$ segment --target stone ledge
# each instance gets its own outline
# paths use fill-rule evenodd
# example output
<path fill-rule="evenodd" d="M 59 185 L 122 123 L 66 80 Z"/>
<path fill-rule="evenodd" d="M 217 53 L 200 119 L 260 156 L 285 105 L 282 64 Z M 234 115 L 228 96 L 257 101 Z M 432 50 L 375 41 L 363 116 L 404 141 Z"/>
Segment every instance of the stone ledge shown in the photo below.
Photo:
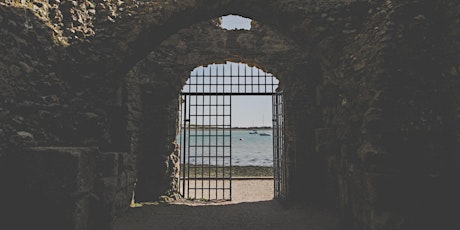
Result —
<path fill-rule="evenodd" d="M 27 187 L 22 188 L 22 192 L 33 194 L 66 194 L 70 196 L 79 196 L 89 192 L 93 189 L 95 177 L 95 157 L 97 153 L 97 149 L 91 148 L 65 147 L 33 147 L 14 154 L 12 158 L 15 164 L 14 172 L 22 179 L 17 182 Z"/>
<path fill-rule="evenodd" d="M 92 204 L 96 201 L 96 197 L 92 194 L 96 177 L 95 168 L 95 157 L 98 149 L 92 148 L 66 147 L 34 147 L 10 154 L 8 160 L 7 173 L 12 175 L 8 180 L 9 190 L 4 191 L 10 200 L 8 206 L 11 210 L 8 214 L 14 219 L 20 218 L 28 221 L 14 224 L 21 229 L 45 228 L 50 229 L 71 229 L 80 230 L 89 229 Z"/>
<path fill-rule="evenodd" d="M 120 174 L 121 174 L 124 169 L 125 165 L 125 159 L 129 158 L 127 153 L 109 152 L 105 152 L 107 153 L 99 153 L 96 158 L 97 170 L 98 174 L 102 177 L 116 176 Z"/>

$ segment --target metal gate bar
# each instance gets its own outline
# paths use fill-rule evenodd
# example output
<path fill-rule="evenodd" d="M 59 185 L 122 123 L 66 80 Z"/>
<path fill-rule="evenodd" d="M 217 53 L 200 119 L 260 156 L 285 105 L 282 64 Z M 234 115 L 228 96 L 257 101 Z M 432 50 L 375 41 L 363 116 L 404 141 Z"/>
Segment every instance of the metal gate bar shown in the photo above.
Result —
<path fill-rule="evenodd" d="M 218 200 L 232 200 L 232 158 L 231 141 L 232 137 L 231 116 L 232 109 L 231 105 L 233 96 L 246 95 L 273 95 L 279 83 L 271 74 L 263 73 L 258 69 L 256 74 L 252 68 L 248 75 L 246 66 L 238 64 L 236 72 L 233 64 L 219 65 L 213 72 L 210 67 L 208 71 L 203 68 L 199 71 L 194 71 L 187 82 L 182 91 L 182 121 L 181 158 L 182 168 L 180 177 L 181 183 L 181 193 L 183 197 L 193 199 Z M 244 72 L 240 70 L 243 66 Z"/>
<path fill-rule="evenodd" d="M 284 153 L 284 110 L 283 95 L 283 91 L 279 91 L 273 95 L 273 107 L 272 105 L 273 111 L 273 152 L 274 174 L 274 194 L 276 199 L 286 200 L 287 196 L 286 171 L 286 157 Z"/>

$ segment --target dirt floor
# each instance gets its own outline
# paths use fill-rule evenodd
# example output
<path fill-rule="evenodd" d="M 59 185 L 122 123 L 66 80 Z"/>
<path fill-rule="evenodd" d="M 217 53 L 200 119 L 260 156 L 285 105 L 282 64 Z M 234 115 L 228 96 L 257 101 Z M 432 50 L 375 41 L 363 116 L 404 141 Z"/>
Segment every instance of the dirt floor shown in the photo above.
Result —
<path fill-rule="evenodd" d="M 222 229 L 235 230 L 254 230 L 259 229 L 268 230 L 272 229 L 281 230 L 338 230 L 338 214 L 329 211 L 303 208 L 286 208 L 277 201 L 273 200 L 273 180 L 234 180 L 232 185 L 233 189 L 233 194 L 232 201 L 218 202 L 205 202 L 184 200 L 167 203 L 159 203 L 145 204 L 141 207 L 134 208 L 130 209 L 124 217 L 117 220 L 115 224 L 115 230 L 141 230 L 198 229 L 203 230 L 212 229 L 218 230 Z"/>

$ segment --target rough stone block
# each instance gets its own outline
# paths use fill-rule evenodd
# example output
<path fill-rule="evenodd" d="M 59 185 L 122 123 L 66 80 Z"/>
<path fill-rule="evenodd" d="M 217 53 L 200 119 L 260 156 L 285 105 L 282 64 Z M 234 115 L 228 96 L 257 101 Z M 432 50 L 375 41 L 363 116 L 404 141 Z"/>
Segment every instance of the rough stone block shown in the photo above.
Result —
<path fill-rule="evenodd" d="M 96 193 L 99 198 L 99 201 L 97 205 L 97 214 L 95 214 L 97 219 L 96 224 L 99 227 L 95 229 L 112 229 L 115 216 L 119 215 L 128 209 L 132 197 L 133 187 L 123 187 L 121 186 L 123 178 L 124 172 L 118 176 L 113 176 L 105 177 L 97 179 L 96 186 Z"/>
<path fill-rule="evenodd" d="M 316 93 L 317 105 L 328 106 L 333 106 L 337 103 L 339 92 L 339 88 L 335 85 L 330 84 L 326 84 L 320 86 L 316 88 Z"/>
<path fill-rule="evenodd" d="M 99 177 L 122 176 L 123 171 L 131 170 L 135 167 L 133 159 L 134 158 L 127 153 L 123 152 L 118 153 L 114 152 L 107 153 L 102 153 L 98 154 L 97 159 L 97 169 Z"/>
<path fill-rule="evenodd" d="M 9 217 L 8 220 L 13 222 L 8 225 L 10 229 L 13 225 L 15 229 L 58 229 L 81 230 L 89 230 L 95 228 L 91 228 L 93 211 L 92 206 L 95 201 L 94 197 L 90 194 L 82 196 L 76 196 L 70 197 L 64 194 L 59 196 L 54 194 L 52 195 L 32 195 L 24 196 L 14 201 L 8 213 Z M 16 221 L 21 219 L 24 221 Z"/>
<path fill-rule="evenodd" d="M 337 154 L 338 150 L 338 145 L 337 141 L 336 130 L 332 128 L 317 128 L 316 130 L 315 128 L 316 146 L 316 151 L 319 153 L 331 155 L 333 154 Z"/>
<path fill-rule="evenodd" d="M 20 218 L 27 221 L 11 223 L 18 229 L 89 229 L 89 221 L 92 199 L 91 192 L 94 187 L 95 175 L 95 160 L 96 150 L 92 148 L 52 147 L 37 147 L 10 154 L 5 173 L 11 176 L 7 180 L 8 185 L 7 196 L 10 201 L 4 204 L 9 208 L 7 219 L 14 220 Z"/>
<path fill-rule="evenodd" d="M 136 166 L 135 161 L 135 155 L 131 155 L 127 153 L 124 153 L 121 155 L 123 160 L 122 159 L 123 165 L 123 170 L 134 170 Z"/>
<path fill-rule="evenodd" d="M 95 229 L 90 227 L 93 225 L 93 221 L 94 221 L 92 217 L 94 213 L 95 209 L 94 211 L 91 204 L 95 202 L 94 198 L 91 194 L 86 196 L 79 200 L 75 203 L 75 207 L 73 215 L 75 217 L 74 228 L 76 230 L 84 230 L 93 229 Z"/>
<path fill-rule="evenodd" d="M 96 158 L 97 160 L 97 167 L 98 175 L 102 177 L 115 176 L 119 174 L 123 164 L 122 157 L 119 153 L 107 152 L 109 153 L 102 153 L 98 154 Z"/>
<path fill-rule="evenodd" d="M 364 226 L 376 226 L 376 229 L 446 229 L 456 223 L 452 222 L 455 208 L 452 202 L 457 196 L 454 192 L 454 186 L 448 177 L 418 174 L 409 175 L 377 174 L 364 174 L 362 180 L 363 187 L 355 189 L 368 195 L 361 197 L 362 205 L 361 210 L 365 210 L 365 206 L 371 207 L 373 215 Z"/>
<path fill-rule="evenodd" d="M 70 197 L 86 193 L 92 190 L 94 184 L 95 174 L 95 149 L 89 148 L 53 147 L 37 147 L 27 149 L 21 152 L 16 153 L 13 158 L 15 163 L 15 168 L 13 169 L 18 176 L 17 183 L 18 187 L 14 188 L 25 194 L 36 195 L 40 194 L 47 195 L 55 194 L 61 196 L 65 195 Z"/>
<path fill-rule="evenodd" d="M 102 200 L 106 203 L 109 203 L 115 199 L 116 193 L 119 189 L 120 188 L 119 183 L 119 177 L 114 176 L 110 176 L 110 177 L 99 178 L 97 181 L 97 185 L 96 189 L 97 193 L 101 199 Z"/>

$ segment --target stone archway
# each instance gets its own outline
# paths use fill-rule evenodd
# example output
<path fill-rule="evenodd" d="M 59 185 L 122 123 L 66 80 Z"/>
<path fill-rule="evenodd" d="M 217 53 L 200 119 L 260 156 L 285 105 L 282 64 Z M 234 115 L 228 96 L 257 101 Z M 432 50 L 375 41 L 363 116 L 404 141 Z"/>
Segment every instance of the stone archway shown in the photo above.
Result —
<path fill-rule="evenodd" d="M 459 165 L 458 90 L 458 2 L 453 0 L 433 1 L 351 1 L 347 0 L 321 1 L 295 0 L 257 1 L 157 1 L 103 2 L 77 1 L 41 2 L 30 9 L 16 8 L 1 4 L 0 31 L 5 38 L 0 48 L 5 55 L 1 57 L 2 100 L 0 116 L 2 165 L 9 165 L 2 160 L 32 146 L 97 146 L 101 151 L 136 152 L 136 145 L 117 145 L 126 140 L 126 126 L 131 126 L 127 136 L 136 143 L 136 119 L 128 120 L 124 126 L 123 93 L 121 79 L 135 64 L 181 28 L 227 13 L 237 13 L 254 18 L 289 37 L 305 55 L 294 69 L 293 75 L 302 76 L 298 81 L 287 81 L 286 87 L 291 88 L 290 103 L 293 112 L 290 116 L 288 148 L 294 153 L 292 161 L 297 163 L 296 175 L 305 175 L 296 179 L 294 199 L 310 201 L 331 184 L 338 187 L 337 200 L 347 227 L 358 229 L 380 228 L 425 227 L 427 222 L 433 226 L 452 214 L 458 199 L 455 193 Z M 120 167 L 111 171 L 111 178 L 97 178 L 106 193 L 101 194 L 89 179 L 86 192 L 108 198 L 108 205 L 114 206 L 117 195 L 109 195 L 116 191 L 125 195 L 132 177 L 128 174 L 118 175 L 124 168 Z M 155 88 L 140 90 L 128 82 L 128 88 L 140 94 L 154 92 Z M 319 172 L 323 175 L 337 175 L 337 181 L 314 176 Z M 312 182 L 321 185 L 316 192 L 305 188 Z M 68 46 L 59 43 L 60 38 L 70 37 Z M 160 79 L 163 69 L 159 67 L 153 80 Z M 13 192 L 5 196 L 28 193 L 24 185 L 22 193 Z M 72 205 L 84 201 L 75 196 Z M 63 37 L 56 33 L 55 29 L 64 31 Z M 134 118 L 140 114 L 130 109 Z M 152 101 L 161 107 L 164 102 Z M 113 165 L 126 162 L 118 159 Z M 263 65 L 254 60 L 248 60 L 254 64 Z M 307 162 L 320 162 L 314 166 Z M 306 72 L 312 78 L 305 79 Z M 177 78 L 177 86 L 183 81 Z"/>
<path fill-rule="evenodd" d="M 301 60 L 300 56 L 305 57 L 298 52 L 298 47 L 293 43 L 272 31 L 266 26 L 254 22 L 252 31 L 227 31 L 217 27 L 215 20 L 195 25 L 181 31 L 164 42 L 160 48 L 151 54 L 143 61 L 138 64 L 128 75 L 129 81 L 137 81 L 144 92 L 150 92 L 150 99 L 138 98 L 147 95 L 131 88 L 129 92 L 137 92 L 127 95 L 133 101 L 143 101 L 142 108 L 144 114 L 142 127 L 146 130 L 156 130 L 155 137 L 164 140 L 159 136 L 166 136 L 166 142 L 158 143 L 152 140 L 152 135 L 147 133 L 140 134 L 139 138 L 138 167 L 140 177 L 137 186 L 136 194 L 139 200 L 149 200 L 156 199 L 160 195 L 176 190 L 174 181 L 177 177 L 177 151 L 174 142 L 177 133 L 178 97 L 180 91 L 189 74 L 190 70 L 203 63 L 223 63 L 228 60 L 252 64 L 259 67 L 264 66 L 270 66 L 270 71 L 280 76 L 286 76 L 286 82 L 291 78 L 295 79 L 295 69 L 300 64 L 295 61 Z M 168 123 L 157 119 L 160 113 L 168 113 Z M 159 132 L 159 122 L 164 124 Z M 166 146 L 159 150 L 157 146 Z"/>

